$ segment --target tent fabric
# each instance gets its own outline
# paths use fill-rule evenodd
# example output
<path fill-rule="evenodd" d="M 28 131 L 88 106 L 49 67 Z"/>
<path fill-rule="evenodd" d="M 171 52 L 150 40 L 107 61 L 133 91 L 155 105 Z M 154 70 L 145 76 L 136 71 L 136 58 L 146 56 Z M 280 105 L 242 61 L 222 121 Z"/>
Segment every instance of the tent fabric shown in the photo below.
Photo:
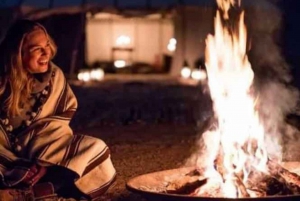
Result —
<path fill-rule="evenodd" d="M 17 9 L 20 16 L 30 18 L 34 18 L 36 19 L 46 17 L 53 14 L 69 13 L 72 14 L 80 12 L 92 11 L 97 12 L 106 12 L 117 13 L 120 11 L 125 12 L 129 10 L 133 10 L 138 11 L 138 15 L 147 14 L 159 11 L 173 8 L 179 6 L 183 6 L 210 7 L 216 4 L 216 0 L 42 0 L 0 0 L 0 9 L 9 8 L 13 8 Z M 264 1 L 258 0 L 242 0 L 242 6 L 253 6 L 258 5 L 263 8 L 266 3 L 264 2 L 273 2 L 275 3 L 279 0 L 268 0 Z"/>
<path fill-rule="evenodd" d="M 195 6 L 212 5 L 216 1 L 212 0 L 156 0 L 42 0 L 44 1 L 38 0 L 2 0 L 0 3 L 0 7 L 24 6 L 34 7 L 41 8 L 49 8 L 68 7 L 86 5 L 92 5 L 100 7 L 114 7 L 123 9 L 126 8 L 164 8 L 171 7 L 175 6 L 179 4 Z"/>
<path fill-rule="evenodd" d="M 155 8 L 166 8 L 173 7 L 178 5 L 197 6 L 208 6 L 215 5 L 216 0 L 42 0 L 44 1 L 38 0 L 0 0 L 0 8 L 6 7 L 23 6 L 33 7 L 41 9 L 58 8 L 62 7 L 83 6 L 91 6 L 91 5 L 104 8 L 108 7 L 112 7 L 122 9 L 132 9 Z M 275 3 L 280 0 L 269 0 L 265 1 L 257 0 L 242 0 L 240 4 L 247 6 L 255 5 L 264 6 L 266 1 Z M 238 0 L 235 1 L 238 2 Z"/>
<path fill-rule="evenodd" d="M 120 11 L 124 12 L 128 12 L 128 10 L 133 10 L 136 12 L 132 15 L 143 15 L 156 12 L 160 10 L 166 10 L 175 7 L 179 5 L 196 6 L 210 6 L 216 3 L 214 0 L 148 0 L 42 0 L 2 0 L 0 3 L 0 9 L 13 8 L 17 10 L 19 16 L 28 18 L 37 19 L 43 18 L 55 14 L 71 14 L 88 11 L 101 12 L 119 13 Z"/>

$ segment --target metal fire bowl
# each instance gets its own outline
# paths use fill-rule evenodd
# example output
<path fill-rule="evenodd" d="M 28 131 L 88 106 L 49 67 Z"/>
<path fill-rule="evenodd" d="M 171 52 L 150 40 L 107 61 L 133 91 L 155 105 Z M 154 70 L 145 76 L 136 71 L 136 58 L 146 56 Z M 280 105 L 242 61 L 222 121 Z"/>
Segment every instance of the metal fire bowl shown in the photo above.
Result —
<path fill-rule="evenodd" d="M 182 176 L 186 174 L 195 169 L 194 167 L 186 167 L 182 168 L 160 171 L 142 175 L 135 177 L 131 179 L 127 182 L 126 187 L 131 192 L 139 194 L 148 200 L 159 201 L 220 201 L 252 201 L 256 200 L 263 201 L 300 201 L 300 195 L 278 196 L 271 196 L 256 198 L 238 198 L 234 199 L 230 198 L 222 198 L 202 197 L 198 197 L 183 195 L 173 194 L 169 194 L 161 193 L 164 188 L 165 190 L 166 183 Z M 281 165 L 291 171 L 300 174 L 300 162 L 286 162 Z"/>

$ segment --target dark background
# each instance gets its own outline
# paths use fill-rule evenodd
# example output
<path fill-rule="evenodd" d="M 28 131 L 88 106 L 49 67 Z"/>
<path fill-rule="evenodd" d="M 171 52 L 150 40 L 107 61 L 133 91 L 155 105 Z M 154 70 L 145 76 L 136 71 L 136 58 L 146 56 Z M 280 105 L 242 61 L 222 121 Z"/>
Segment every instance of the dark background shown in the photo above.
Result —
<path fill-rule="evenodd" d="M 279 6 L 282 10 L 283 18 L 282 37 L 282 41 L 283 53 L 286 59 L 290 65 L 291 67 L 292 74 L 294 78 L 294 84 L 298 87 L 296 88 L 300 88 L 300 32 L 300 1 L 294 0 L 283 0 L 279 2 Z"/>

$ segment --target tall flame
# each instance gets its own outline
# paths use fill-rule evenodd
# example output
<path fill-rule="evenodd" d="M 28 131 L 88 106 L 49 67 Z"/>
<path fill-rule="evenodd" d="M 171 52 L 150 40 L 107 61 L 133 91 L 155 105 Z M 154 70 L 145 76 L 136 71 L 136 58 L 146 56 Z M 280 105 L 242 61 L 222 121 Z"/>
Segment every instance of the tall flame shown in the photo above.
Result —
<path fill-rule="evenodd" d="M 217 0 L 218 5 L 220 10 L 222 10 L 223 16 L 221 17 L 220 11 L 217 11 L 214 24 L 215 30 L 215 35 L 208 35 L 206 42 L 206 64 L 211 97 L 214 103 L 214 111 L 218 121 L 218 130 L 215 132 L 219 134 L 220 139 L 220 143 L 223 155 L 223 164 L 225 168 L 226 175 L 223 175 L 226 190 L 225 197 L 236 197 L 236 193 L 232 188 L 230 179 L 232 175 L 242 173 L 244 182 L 246 181 L 250 171 L 254 168 L 263 171 L 267 171 L 266 162 L 267 164 L 267 152 L 264 143 L 264 127 L 261 125 L 255 103 L 256 98 L 254 93 L 252 93 L 252 87 L 254 76 L 251 66 L 247 56 L 247 32 L 244 20 L 244 11 L 239 15 L 237 30 L 233 30 L 226 27 L 222 21 L 230 19 L 228 13 L 230 6 L 236 5 L 234 0 Z"/>

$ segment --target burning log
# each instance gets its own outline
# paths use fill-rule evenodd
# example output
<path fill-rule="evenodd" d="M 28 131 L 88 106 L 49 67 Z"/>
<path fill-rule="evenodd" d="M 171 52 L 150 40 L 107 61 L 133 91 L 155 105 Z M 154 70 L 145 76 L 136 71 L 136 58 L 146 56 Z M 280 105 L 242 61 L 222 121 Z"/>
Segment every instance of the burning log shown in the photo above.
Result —
<path fill-rule="evenodd" d="M 193 196 L 212 197 L 221 197 L 223 196 L 222 187 L 222 183 L 220 182 L 220 178 L 216 177 L 214 178 L 208 178 L 206 183 L 199 188 L 195 190 L 195 191 L 188 195 Z"/>
<path fill-rule="evenodd" d="M 249 190 L 253 192 L 259 192 L 260 196 L 265 196 L 286 195 L 290 195 L 295 194 L 293 190 L 292 191 L 292 186 L 288 183 L 279 175 L 271 175 L 263 172 L 257 171 L 250 175 L 249 177 L 246 185 Z"/>
<path fill-rule="evenodd" d="M 201 177 L 198 173 L 198 171 L 192 171 L 192 172 L 172 182 L 167 185 L 166 192 L 172 194 L 190 194 L 203 185 L 207 182 L 207 179 L 205 177 Z"/>
<path fill-rule="evenodd" d="M 271 175 L 276 175 L 274 176 L 280 178 L 281 181 L 285 181 L 285 182 L 288 187 L 292 192 L 292 194 L 300 194 L 300 177 L 299 175 L 288 170 L 283 167 L 279 164 L 269 159 L 268 164 L 267 164 Z"/>
<path fill-rule="evenodd" d="M 270 176 L 265 179 L 266 187 L 266 195 L 270 196 L 281 195 L 292 195 L 293 193 L 292 189 L 291 189 L 289 184 L 281 177 L 274 177 Z"/>
<path fill-rule="evenodd" d="M 248 193 L 253 197 L 273 196 L 278 195 L 295 195 L 300 194 L 300 176 L 284 168 L 279 164 L 274 161 L 269 160 L 267 164 L 269 169 L 269 173 L 265 173 L 257 170 L 252 170 L 245 185 Z"/>
<path fill-rule="evenodd" d="M 238 174 L 234 173 L 236 174 L 230 175 L 232 181 L 237 189 L 238 197 L 241 198 L 245 198 L 250 197 L 249 193 L 248 193 L 246 188 L 241 178 L 243 175 L 242 173 Z M 216 170 L 217 170 L 223 179 L 224 182 L 227 174 L 229 174 L 224 166 L 223 161 L 224 160 L 223 155 L 222 149 L 220 149 L 219 152 L 217 159 L 215 161 L 215 166 Z"/>
<path fill-rule="evenodd" d="M 245 198 L 250 197 L 250 195 L 247 191 L 246 187 L 241 179 L 236 175 L 234 177 L 234 183 L 236 186 L 237 187 L 239 196 L 237 197 L 241 198 Z"/>
<path fill-rule="evenodd" d="M 221 161 L 222 155 L 219 155 L 215 162 L 215 171 L 212 171 L 209 175 L 205 175 L 206 173 L 201 170 L 196 169 L 173 181 L 167 186 L 166 192 L 170 194 L 183 194 L 193 196 L 216 197 L 220 197 L 224 196 L 224 189 L 223 183 L 227 181 L 236 188 L 237 198 L 260 197 L 282 195 L 296 195 L 300 194 L 300 176 L 284 168 L 279 164 L 273 161 L 269 160 L 267 165 L 270 172 L 266 173 L 253 169 L 250 174 L 246 183 L 243 182 L 243 174 L 236 174 L 224 176 L 227 174 Z"/>
<path fill-rule="evenodd" d="M 219 149 L 219 152 L 217 157 L 214 162 L 215 169 L 217 170 L 222 177 L 224 181 L 224 175 L 226 175 L 227 174 L 223 163 L 224 157 L 223 159 L 223 154 L 222 149 Z"/>
<path fill-rule="evenodd" d="M 300 186 L 300 176 L 298 174 L 291 172 L 283 167 L 277 163 L 271 160 L 269 160 L 267 165 L 268 165 L 269 170 L 271 174 L 278 175 L 279 175 L 284 178 L 287 182 L 292 183 L 293 183 L 298 186 Z"/>

